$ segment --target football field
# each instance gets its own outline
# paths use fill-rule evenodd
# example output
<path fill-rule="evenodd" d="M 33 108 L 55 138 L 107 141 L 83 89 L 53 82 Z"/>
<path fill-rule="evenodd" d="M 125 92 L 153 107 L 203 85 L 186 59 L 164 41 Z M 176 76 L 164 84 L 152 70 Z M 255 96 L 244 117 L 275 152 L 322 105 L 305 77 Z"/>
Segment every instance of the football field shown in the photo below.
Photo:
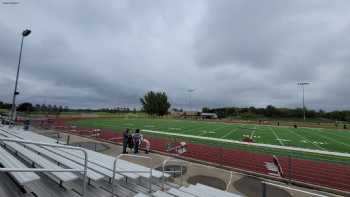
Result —
<path fill-rule="evenodd" d="M 179 137 L 195 139 L 199 139 L 205 143 L 206 139 L 210 139 L 211 143 L 217 141 L 216 145 L 232 140 L 237 141 L 241 141 L 245 138 L 248 137 L 252 138 L 255 143 L 304 148 L 313 149 L 324 151 L 328 151 L 346 153 L 350 153 L 350 131 L 346 130 L 337 130 L 317 128 L 304 128 L 282 127 L 261 125 L 245 124 L 236 124 L 220 122 L 200 121 L 169 119 L 126 118 L 106 118 L 102 119 L 85 119 L 72 122 L 74 124 L 81 127 L 100 128 L 111 129 L 117 132 L 122 132 L 126 127 L 133 130 L 137 128 L 141 129 L 144 134 L 159 135 L 169 136 L 173 134 Z"/>

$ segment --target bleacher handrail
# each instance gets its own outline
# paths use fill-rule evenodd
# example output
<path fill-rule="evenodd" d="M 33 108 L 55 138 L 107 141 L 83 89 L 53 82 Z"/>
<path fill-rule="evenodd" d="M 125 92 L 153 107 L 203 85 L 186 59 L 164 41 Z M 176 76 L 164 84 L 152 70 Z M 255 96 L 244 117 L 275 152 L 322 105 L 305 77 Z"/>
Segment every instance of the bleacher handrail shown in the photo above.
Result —
<path fill-rule="evenodd" d="M 28 140 L 17 139 L 0 137 L 0 141 L 5 141 L 14 142 L 22 144 L 30 144 L 42 146 L 55 147 L 59 148 L 70 149 L 79 150 L 83 152 L 85 157 L 84 167 L 83 171 L 82 169 L 56 169 L 36 168 L 0 168 L 1 173 L 2 172 L 84 172 L 83 177 L 82 193 L 82 197 L 84 197 L 86 192 L 87 178 L 86 180 L 87 175 L 87 171 L 88 157 L 87 151 L 85 149 L 78 147 L 69 146 L 56 144 L 45 143 L 35 142 Z"/>
<path fill-rule="evenodd" d="M 233 173 L 234 172 L 230 171 L 230 177 L 229 181 L 226 186 L 226 190 L 224 190 L 228 192 L 229 188 L 230 184 L 231 185 L 233 177 Z"/>
<path fill-rule="evenodd" d="M 119 154 L 114 160 L 113 165 L 113 171 L 112 184 L 111 182 L 112 188 L 112 196 L 114 197 L 114 187 L 115 177 L 116 173 L 149 173 L 150 175 L 149 180 L 150 178 L 149 185 L 149 191 L 151 194 L 152 190 L 152 172 L 153 168 L 151 167 L 148 168 L 150 169 L 149 171 L 141 170 L 124 170 L 126 171 L 121 170 L 117 170 L 117 164 L 121 157 L 131 157 L 148 159 L 150 162 L 151 166 L 153 165 L 153 161 L 152 157 L 139 155 L 120 154 Z"/>
<path fill-rule="evenodd" d="M 164 189 L 165 183 L 165 173 L 176 173 L 180 172 L 180 178 L 181 178 L 180 182 L 181 182 L 180 186 L 183 186 L 183 166 L 186 166 L 186 162 L 182 160 L 170 158 L 166 159 L 162 162 L 162 175 L 163 173 L 162 177 L 163 181 L 162 182 L 162 190 L 164 191 L 165 187 Z M 173 170 L 167 171 L 166 172 L 165 167 L 168 162 L 174 162 L 179 163 L 184 165 L 181 165 L 180 171 L 178 170 Z"/>

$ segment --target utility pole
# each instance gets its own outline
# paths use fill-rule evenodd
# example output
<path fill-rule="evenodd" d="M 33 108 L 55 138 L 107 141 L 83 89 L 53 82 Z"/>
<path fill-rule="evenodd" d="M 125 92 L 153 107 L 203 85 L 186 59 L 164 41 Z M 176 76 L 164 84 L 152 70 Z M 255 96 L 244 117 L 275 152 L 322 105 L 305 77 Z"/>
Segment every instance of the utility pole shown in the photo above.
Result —
<path fill-rule="evenodd" d="M 310 82 L 300 82 L 296 84 L 302 87 L 303 95 L 302 99 L 303 107 L 303 118 L 305 122 L 306 118 L 306 114 L 305 101 L 305 86 L 311 84 Z"/>

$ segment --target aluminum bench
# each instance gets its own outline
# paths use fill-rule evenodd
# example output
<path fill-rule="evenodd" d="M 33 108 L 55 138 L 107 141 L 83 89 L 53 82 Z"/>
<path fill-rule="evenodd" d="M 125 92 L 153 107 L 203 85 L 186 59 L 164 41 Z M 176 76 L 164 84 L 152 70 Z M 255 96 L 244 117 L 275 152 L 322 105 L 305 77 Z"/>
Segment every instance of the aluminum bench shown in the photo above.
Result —
<path fill-rule="evenodd" d="M 0 148 L 0 163 L 6 168 L 16 168 L 27 169 L 28 167 L 21 162 L 16 158 L 4 149 L 1 146 Z M 36 173 L 30 172 L 9 172 L 10 175 L 15 179 L 18 184 L 23 185 L 36 180 L 39 180 L 40 178 Z"/>
<path fill-rule="evenodd" d="M 174 197 L 174 196 L 165 192 L 159 191 L 155 192 L 152 194 L 152 196 L 157 197 Z"/>
<path fill-rule="evenodd" d="M 61 167 L 43 157 L 32 151 L 26 148 L 25 147 L 14 142 L 4 142 L 5 145 L 6 143 L 6 147 L 10 147 L 16 154 L 21 155 L 21 157 L 32 163 L 35 166 L 39 166 L 43 168 L 54 169 L 65 169 Z M 51 173 L 46 173 L 52 175 L 60 181 L 65 182 L 74 180 L 78 178 L 79 177 L 70 172 L 49 172 Z"/>
<path fill-rule="evenodd" d="M 120 159 L 119 161 L 118 159 L 117 171 L 136 171 L 133 173 L 120 173 L 127 177 L 135 179 L 139 178 L 140 176 L 142 177 L 149 178 L 151 174 L 142 172 L 136 172 L 139 171 L 150 171 L 150 168 L 137 164 Z M 113 170 L 113 163 L 115 159 L 114 157 L 110 156 L 104 154 L 89 150 L 87 150 L 89 157 L 89 163 L 93 163 L 102 167 L 106 168 L 110 170 Z M 58 141 L 57 140 L 44 136 L 28 131 L 24 132 L 21 132 L 19 135 L 28 139 L 46 141 L 44 142 L 51 143 L 55 143 Z M 73 150 L 69 150 L 69 152 L 65 150 L 61 150 L 78 157 L 83 158 L 83 155 L 78 151 Z M 152 170 L 152 176 L 157 178 L 161 178 L 163 175 L 163 173 L 157 170 Z M 165 172 L 165 177 L 170 177 L 170 175 L 166 173 Z"/>
<path fill-rule="evenodd" d="M 37 145 L 27 144 L 26 146 L 34 151 L 43 155 L 67 167 L 77 169 L 83 169 L 84 161 L 84 160 L 78 164 L 69 159 L 65 158 L 46 149 L 38 146 Z M 96 181 L 101 179 L 105 176 L 92 170 L 88 169 L 87 173 L 87 177 L 91 179 L 92 180 Z M 19 135 L 11 134 L 0 130 L 0 134 L 9 137 L 15 137 L 19 138 Z M 83 172 L 80 173 L 83 174 Z"/>
<path fill-rule="evenodd" d="M 185 192 L 174 188 L 172 188 L 170 189 L 166 192 L 175 196 L 188 197 L 197 197 L 196 195 Z"/>

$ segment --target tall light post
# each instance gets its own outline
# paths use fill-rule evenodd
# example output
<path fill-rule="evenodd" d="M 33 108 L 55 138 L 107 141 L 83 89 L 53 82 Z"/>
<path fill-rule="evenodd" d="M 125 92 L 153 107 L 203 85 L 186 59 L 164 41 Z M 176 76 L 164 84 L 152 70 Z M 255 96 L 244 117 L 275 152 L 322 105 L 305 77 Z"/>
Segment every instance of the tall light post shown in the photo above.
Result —
<path fill-rule="evenodd" d="M 16 116 L 16 96 L 20 93 L 17 90 L 18 81 L 20 68 L 21 59 L 22 53 L 23 43 L 24 37 L 30 35 L 31 31 L 32 30 L 27 29 L 22 32 L 21 43 L 19 57 L 18 65 L 17 70 L 15 85 L 14 90 L 12 104 L 11 113 L 10 118 L 13 125 L 15 124 Z"/>
<path fill-rule="evenodd" d="M 191 111 L 192 109 L 191 98 L 191 94 L 196 90 L 194 89 L 188 89 L 187 91 L 189 94 L 189 105 Z"/>
<path fill-rule="evenodd" d="M 301 86 L 303 91 L 303 115 L 304 121 L 306 120 L 306 116 L 305 101 L 305 86 L 311 84 L 310 82 L 300 82 L 296 84 L 300 86 Z"/>

